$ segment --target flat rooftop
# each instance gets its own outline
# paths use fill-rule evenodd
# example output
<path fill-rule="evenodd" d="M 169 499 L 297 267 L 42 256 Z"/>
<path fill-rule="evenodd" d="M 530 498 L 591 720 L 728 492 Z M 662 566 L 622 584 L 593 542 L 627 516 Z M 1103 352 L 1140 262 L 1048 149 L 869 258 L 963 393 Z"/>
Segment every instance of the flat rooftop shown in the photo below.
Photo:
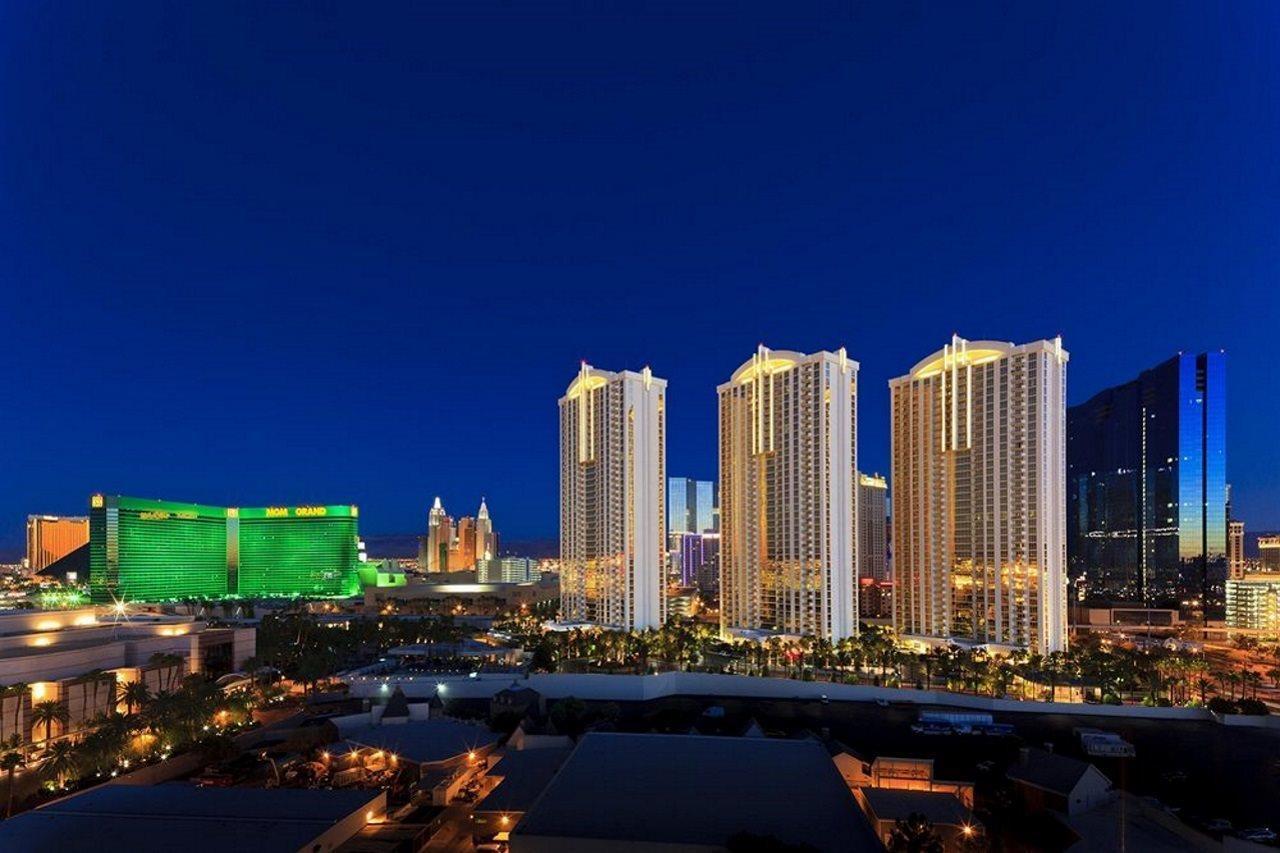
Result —
<path fill-rule="evenodd" d="M 882 851 L 882 847 L 824 747 L 816 741 L 674 735 L 588 733 L 512 833 L 512 850 L 519 851 L 519 838 L 536 839 L 539 849 L 562 838 L 594 842 L 602 851 L 615 842 L 634 841 L 655 844 L 723 846 L 738 832 L 771 836 L 788 845 L 811 845 L 816 851 Z"/>
<path fill-rule="evenodd" d="M 374 807 L 382 791 L 277 789 L 201 788 L 188 784 L 170 783 L 153 786 L 106 785 L 0 822 L 0 850 L 56 851 L 67 853 L 167 853 L 179 848 L 184 853 L 277 853 L 302 850 L 340 821 Z"/>
<path fill-rule="evenodd" d="M 473 807 L 476 812 L 524 812 L 528 811 L 572 752 L 572 747 L 548 747 L 519 750 L 509 749 L 501 755 L 496 765 L 487 772 L 489 776 L 501 777 L 502 781 Z"/>
<path fill-rule="evenodd" d="M 383 750 L 405 760 L 419 764 L 427 764 L 446 761 L 497 742 L 499 735 L 482 726 L 446 719 L 433 719 L 393 724 L 364 726 L 342 732 L 342 739 L 349 747 L 356 746 Z M 343 751 L 341 746 L 331 746 L 330 751 L 336 754 Z"/>
<path fill-rule="evenodd" d="M 894 820 L 905 819 L 912 814 L 922 814 L 929 822 L 939 825 L 959 826 L 974 823 L 974 818 L 957 797 L 950 793 L 866 787 L 861 790 L 876 817 L 881 820 Z"/>

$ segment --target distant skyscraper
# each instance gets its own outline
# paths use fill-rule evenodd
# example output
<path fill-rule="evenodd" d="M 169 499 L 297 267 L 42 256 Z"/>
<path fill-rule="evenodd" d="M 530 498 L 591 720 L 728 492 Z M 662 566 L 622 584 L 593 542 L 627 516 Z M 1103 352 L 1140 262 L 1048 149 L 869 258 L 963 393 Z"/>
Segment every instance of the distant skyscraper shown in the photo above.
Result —
<path fill-rule="evenodd" d="M 718 516 L 715 484 L 710 481 L 701 481 L 688 478 L 668 478 L 668 533 L 696 533 L 715 532 L 718 528 Z"/>
<path fill-rule="evenodd" d="M 1064 527 L 1065 381 L 1067 357 L 1059 338 L 1021 345 L 954 338 L 947 346 L 916 364 L 909 374 L 890 381 L 894 623 L 900 635 L 1026 647 L 1041 653 L 1065 649 L 1067 642 L 1067 588 Z"/>
<path fill-rule="evenodd" d="M 1245 527 L 1243 521 L 1233 520 L 1229 522 L 1228 535 L 1228 559 L 1229 577 L 1237 579 L 1244 576 L 1245 570 L 1244 541 L 1245 537 Z"/>
<path fill-rule="evenodd" d="M 891 603 L 885 594 L 889 589 L 886 531 L 887 517 L 887 482 L 882 476 L 859 475 L 858 498 L 858 519 L 857 534 L 859 538 L 858 600 L 859 614 L 871 618 L 890 616 Z"/>
<path fill-rule="evenodd" d="M 483 557 L 483 554 L 478 554 L 476 547 L 477 543 L 477 524 L 476 519 L 469 516 L 463 516 L 457 523 L 454 540 L 451 544 L 448 556 L 449 571 L 461 571 L 473 569 L 476 563 L 477 557 Z"/>
<path fill-rule="evenodd" d="M 429 513 L 428 524 L 428 532 L 422 544 L 419 561 L 420 570 L 427 572 L 444 572 L 448 570 L 448 555 L 453 537 L 453 528 L 452 521 L 442 506 L 441 499 L 437 496 Z"/>
<path fill-rule="evenodd" d="M 561 605 L 564 619 L 632 629 L 660 627 L 665 618 L 665 411 L 666 381 L 652 376 L 650 370 L 609 372 L 584 365 L 559 402 L 561 482 Z"/>
<path fill-rule="evenodd" d="M 1259 553 L 1260 557 L 1259 561 L 1261 570 L 1268 573 L 1280 573 L 1280 536 L 1266 536 L 1258 538 Z"/>
<path fill-rule="evenodd" d="M 1224 353 L 1181 354 L 1141 373 L 1135 380 L 1102 391 L 1068 411 L 1068 550 L 1072 577 L 1085 576 L 1090 594 L 1102 599 L 1167 606 L 1201 598 L 1212 612 L 1221 610 L 1227 563 L 1226 409 Z"/>
<path fill-rule="evenodd" d="M 33 572 L 42 571 L 53 563 L 89 542 L 89 519 L 85 517 L 63 517 L 47 515 L 30 515 L 27 520 L 26 537 L 26 552 L 27 568 Z"/>
<path fill-rule="evenodd" d="M 844 350 L 806 355 L 797 352 L 771 351 L 763 346 L 718 389 L 721 508 L 721 630 L 760 629 L 838 639 L 857 633 L 855 578 L 857 560 L 855 471 L 856 467 L 857 362 L 850 360 Z"/>
<path fill-rule="evenodd" d="M 474 548 L 477 560 L 487 556 L 494 557 L 498 556 L 498 548 L 497 539 L 485 500 L 482 499 L 476 520 L 475 533 L 475 544 Z"/>

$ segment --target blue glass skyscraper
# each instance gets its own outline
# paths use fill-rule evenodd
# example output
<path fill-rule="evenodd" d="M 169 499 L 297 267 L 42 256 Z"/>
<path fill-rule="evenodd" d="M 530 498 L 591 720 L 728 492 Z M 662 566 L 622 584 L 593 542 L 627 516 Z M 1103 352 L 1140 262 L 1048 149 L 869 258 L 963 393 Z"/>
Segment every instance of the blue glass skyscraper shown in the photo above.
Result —
<path fill-rule="evenodd" d="M 715 482 L 694 480 L 689 478 L 668 478 L 668 533 L 704 533 L 719 531 Z"/>
<path fill-rule="evenodd" d="M 1073 580 L 1083 578 L 1091 600 L 1140 603 L 1150 606 L 1202 607 L 1211 614 L 1222 610 L 1227 566 L 1226 403 L 1225 357 L 1224 353 L 1181 354 L 1144 372 L 1130 382 L 1104 390 L 1085 403 L 1070 408 L 1067 415 L 1068 563 Z"/>

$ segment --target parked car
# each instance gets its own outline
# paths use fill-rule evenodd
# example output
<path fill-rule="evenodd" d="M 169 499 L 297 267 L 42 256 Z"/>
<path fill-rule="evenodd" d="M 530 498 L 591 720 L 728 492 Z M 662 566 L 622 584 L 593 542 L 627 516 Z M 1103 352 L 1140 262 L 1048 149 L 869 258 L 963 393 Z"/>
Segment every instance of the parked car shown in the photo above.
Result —
<path fill-rule="evenodd" d="M 1277 833 L 1269 827 L 1265 826 L 1261 826 L 1242 830 L 1238 833 L 1239 837 L 1245 840 L 1257 843 L 1268 843 L 1277 841 Z"/>

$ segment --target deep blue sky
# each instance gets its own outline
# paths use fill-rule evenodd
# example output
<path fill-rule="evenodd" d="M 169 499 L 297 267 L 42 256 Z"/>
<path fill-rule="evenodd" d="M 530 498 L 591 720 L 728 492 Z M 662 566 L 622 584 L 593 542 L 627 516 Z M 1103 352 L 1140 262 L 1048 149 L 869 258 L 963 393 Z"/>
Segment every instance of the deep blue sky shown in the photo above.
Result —
<path fill-rule="evenodd" d="M 1280 325 L 1280 8 L 1273 4 L 990 4 L 769 5 L 786 17 L 738 3 L 649 5 L 645 14 L 530 3 L 149 4 L 12 2 L 0 4 L 0 548 L 18 547 L 27 512 L 83 512 L 91 490 L 226 503 L 359 502 L 366 532 L 415 531 L 437 493 L 455 515 L 473 511 L 483 493 L 506 537 L 555 536 L 557 511 L 556 401 L 584 357 L 607 370 L 649 365 L 669 382 L 669 474 L 716 475 L 714 390 L 762 341 L 779 349 L 847 348 L 862 364 L 860 453 L 866 470 L 887 467 L 887 383 L 952 334 L 1019 341 L 1064 334 L 1072 403 L 1182 350 L 1226 347 L 1229 354 L 1229 469 L 1238 512 L 1252 528 L 1280 527 L 1280 397 L 1275 376 Z"/>

